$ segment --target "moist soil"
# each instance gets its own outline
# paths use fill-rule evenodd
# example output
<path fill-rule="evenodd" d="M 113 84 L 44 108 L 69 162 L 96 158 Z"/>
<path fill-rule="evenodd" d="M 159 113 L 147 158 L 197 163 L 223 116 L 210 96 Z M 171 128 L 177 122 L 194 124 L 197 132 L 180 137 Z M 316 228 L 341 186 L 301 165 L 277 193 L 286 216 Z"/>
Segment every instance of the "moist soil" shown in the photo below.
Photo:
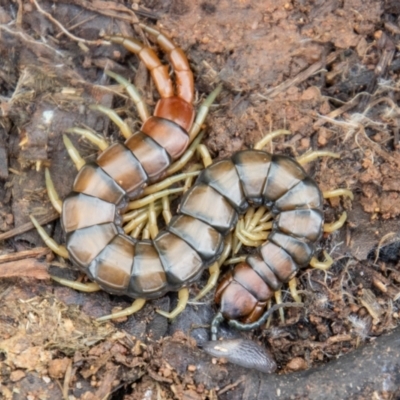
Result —
<path fill-rule="evenodd" d="M 118 2 L 74 0 L 64 2 L 0 0 L 0 392 L 3 399 L 222 399 L 311 398 L 393 399 L 399 397 L 399 354 L 400 242 L 400 6 L 398 0 L 337 0 L 313 1 L 267 0 L 205 1 L 187 0 Z M 64 148 L 63 137 L 67 129 L 76 126 L 92 129 L 111 142 L 123 139 L 109 119 L 88 108 L 94 103 L 114 108 L 133 130 L 140 128 L 138 113 L 123 89 L 103 73 L 107 68 L 133 81 L 151 108 L 159 97 L 142 63 L 119 45 L 111 45 L 102 38 L 108 34 L 124 34 L 154 46 L 137 23 L 158 27 L 186 52 L 195 76 L 196 105 L 221 82 L 224 88 L 208 114 L 204 142 L 215 161 L 252 146 L 263 136 L 277 129 L 288 129 L 292 135 L 276 137 L 266 150 L 295 157 L 310 151 L 323 150 L 337 153 L 339 158 L 321 157 L 304 166 L 323 191 L 346 187 L 354 193 L 354 200 L 342 196 L 325 201 L 325 217 L 328 224 L 347 212 L 347 221 L 341 229 L 323 236 L 316 255 L 323 260 L 323 249 L 335 260 L 328 272 L 309 267 L 298 273 L 298 290 L 305 307 L 276 312 L 265 327 L 245 334 L 223 325 L 220 336 L 249 338 L 271 351 L 279 370 L 269 376 L 209 357 L 199 346 L 210 338 L 208 327 L 216 311 L 211 292 L 202 301 L 188 305 L 184 312 L 170 323 L 154 310 L 171 310 L 176 304 L 176 292 L 150 302 L 136 315 L 107 323 L 97 323 L 95 318 L 130 305 L 130 299 L 102 292 L 82 293 L 50 281 L 49 273 L 72 279 L 80 277 L 74 267 L 51 252 L 30 224 L 29 215 L 35 215 L 58 244 L 65 242 L 58 218 L 47 196 L 44 179 L 44 167 L 48 167 L 61 199 L 69 193 L 77 171 Z M 85 160 L 93 160 L 99 152 L 93 145 L 71 133 L 70 138 Z M 190 289 L 191 298 L 205 285 L 208 273 Z M 293 301 L 287 286 L 283 288 L 283 302 Z"/>

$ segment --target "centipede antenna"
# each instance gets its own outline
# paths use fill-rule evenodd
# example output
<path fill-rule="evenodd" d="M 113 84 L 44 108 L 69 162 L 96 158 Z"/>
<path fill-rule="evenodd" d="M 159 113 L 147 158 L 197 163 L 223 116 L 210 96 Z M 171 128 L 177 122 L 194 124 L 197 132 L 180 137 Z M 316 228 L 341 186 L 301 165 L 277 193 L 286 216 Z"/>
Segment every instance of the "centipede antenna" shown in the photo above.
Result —
<path fill-rule="evenodd" d="M 115 80 L 123 86 L 130 97 L 134 103 L 139 115 L 140 119 L 144 122 L 151 116 L 149 112 L 146 104 L 140 94 L 137 88 L 130 82 L 121 76 L 111 71 L 106 70 L 105 74 L 109 76 Z"/>
<path fill-rule="evenodd" d="M 220 84 L 210 93 L 200 106 L 198 110 L 197 115 L 192 127 L 189 132 L 190 141 L 193 141 L 199 132 L 204 122 L 209 111 L 210 107 L 222 90 L 222 84 Z"/>
<path fill-rule="evenodd" d="M 66 130 L 67 133 L 73 133 L 81 135 L 83 137 L 98 147 L 99 149 L 103 151 L 109 147 L 109 143 L 104 139 L 100 136 L 87 129 L 86 129 L 75 127 Z"/>
<path fill-rule="evenodd" d="M 245 324 L 240 322 L 236 320 L 228 320 L 228 324 L 236 329 L 246 331 L 255 329 L 261 327 L 267 320 L 272 314 L 274 312 L 282 308 L 294 307 L 298 308 L 299 307 L 304 307 L 304 303 L 279 303 L 281 304 L 276 304 L 269 309 L 256 321 L 252 323 Z M 215 338 L 211 340 L 216 340 Z"/>
<path fill-rule="evenodd" d="M 89 107 L 91 110 L 98 111 L 104 114 L 108 117 L 117 125 L 125 139 L 131 138 L 132 134 L 132 133 L 129 127 L 118 115 L 115 111 L 109 108 L 105 107 L 101 105 L 90 105 Z"/>
<path fill-rule="evenodd" d="M 217 339 L 218 329 L 224 318 L 221 312 L 218 312 L 214 317 L 211 323 L 211 340 L 216 341 Z"/>

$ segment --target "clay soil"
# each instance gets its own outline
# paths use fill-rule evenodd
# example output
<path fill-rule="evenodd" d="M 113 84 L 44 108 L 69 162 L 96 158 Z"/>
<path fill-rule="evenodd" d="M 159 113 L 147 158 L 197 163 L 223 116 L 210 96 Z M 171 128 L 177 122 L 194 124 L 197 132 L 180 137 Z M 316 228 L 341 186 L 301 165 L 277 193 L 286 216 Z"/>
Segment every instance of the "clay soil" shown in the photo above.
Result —
<path fill-rule="evenodd" d="M 400 397 L 399 351 L 400 245 L 400 6 L 397 0 L 252 0 L 219 1 L 175 0 L 92 1 L 0 0 L 0 399 L 238 399 L 311 398 L 392 399 Z M 201 303 L 190 304 L 172 323 L 154 312 L 157 307 L 168 311 L 176 305 L 176 293 L 148 302 L 142 311 L 126 319 L 100 324 L 94 319 L 130 304 L 130 299 L 99 292 L 87 295 L 51 282 L 48 272 L 75 280 L 79 275 L 72 266 L 49 251 L 30 223 L 29 215 L 35 215 L 59 244 L 65 242 L 57 216 L 46 195 L 43 167 L 48 166 L 61 199 L 69 193 L 76 171 L 61 140 L 67 128 L 75 126 L 92 128 L 111 141 L 122 140 L 110 120 L 88 108 L 93 102 L 116 109 L 134 130 L 140 126 L 138 115 L 123 90 L 103 73 L 106 68 L 133 80 L 151 108 L 159 98 L 142 63 L 118 45 L 106 45 L 101 37 L 111 33 L 132 36 L 151 44 L 137 22 L 160 28 L 185 50 L 194 72 L 197 103 L 221 82 L 224 89 L 209 113 L 204 143 L 215 160 L 230 156 L 237 150 L 249 148 L 264 135 L 276 129 L 289 129 L 293 134 L 276 138 L 266 150 L 295 157 L 311 150 L 328 150 L 338 154 L 340 158 L 322 157 L 305 165 L 323 191 L 346 187 L 354 193 L 354 199 L 335 198 L 325 202 L 325 221 L 334 222 L 346 211 L 348 218 L 343 228 L 322 238 L 316 255 L 322 259 L 324 249 L 335 261 L 329 271 L 307 268 L 298 273 L 298 289 L 305 307 L 284 310 L 284 320 L 276 312 L 266 328 L 243 334 L 222 325 L 221 337 L 245 337 L 269 348 L 278 365 L 278 372 L 269 376 L 211 358 L 198 347 L 209 339 L 208 325 L 216 311 L 211 292 Z M 94 159 L 99 150 L 75 135 L 68 135 L 86 160 Z M 190 289 L 192 298 L 207 280 L 207 274 Z M 285 303 L 293 300 L 286 286 L 282 293 Z"/>

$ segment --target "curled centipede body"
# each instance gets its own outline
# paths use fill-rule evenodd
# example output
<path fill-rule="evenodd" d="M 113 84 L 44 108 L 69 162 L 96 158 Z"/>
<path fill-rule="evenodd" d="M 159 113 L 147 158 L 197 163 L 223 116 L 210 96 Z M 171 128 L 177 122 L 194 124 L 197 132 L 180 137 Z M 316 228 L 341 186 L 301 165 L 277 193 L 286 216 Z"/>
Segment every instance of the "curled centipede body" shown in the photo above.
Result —
<path fill-rule="evenodd" d="M 192 104 L 194 95 L 193 76 L 184 53 L 163 35 L 154 29 L 143 26 L 154 37 L 168 56 L 176 74 L 176 94 L 166 68 L 151 49 L 130 38 L 108 37 L 113 42 L 119 43 L 138 55 L 151 72 L 161 98 L 156 106 L 154 115 L 150 116 L 138 93 L 132 95 L 144 123 L 140 131 L 134 134 L 110 111 L 106 112 L 118 125 L 126 138 L 125 143 L 103 144 L 104 149 L 95 162 L 82 165 L 74 183 L 72 193 L 62 202 L 56 199 L 52 203 L 61 210 L 61 221 L 66 237 L 66 252 L 58 253 L 67 257 L 103 289 L 111 293 L 144 300 L 157 298 L 170 291 L 180 290 L 193 282 L 225 252 L 227 239 L 237 223 L 239 217 L 252 207 L 262 207 L 275 217 L 268 237 L 255 251 L 222 278 L 214 297 L 220 309 L 212 325 L 212 335 L 215 340 L 217 328 L 222 319 L 235 322 L 238 328 L 253 326 L 262 322 L 268 301 L 276 290 L 295 275 L 299 269 L 309 263 L 315 251 L 315 245 L 323 231 L 323 196 L 317 185 L 307 174 L 298 162 L 287 156 L 271 154 L 261 150 L 244 150 L 227 159 L 215 163 L 203 170 L 192 187 L 186 192 L 174 217 L 168 220 L 165 228 L 149 239 L 138 240 L 127 235 L 122 226 L 122 214 L 131 200 L 141 195 L 145 186 L 159 180 L 175 169 L 170 167 L 184 152 L 199 132 L 208 110 L 220 90 L 216 89 L 204 102 L 196 118 Z M 49 179 L 48 187 L 51 197 L 56 198 Z M 122 82 L 122 78 L 110 73 L 109 75 Z M 39 231 L 46 240 L 50 241 L 43 230 Z M 97 105 L 97 111 L 105 111 Z"/>

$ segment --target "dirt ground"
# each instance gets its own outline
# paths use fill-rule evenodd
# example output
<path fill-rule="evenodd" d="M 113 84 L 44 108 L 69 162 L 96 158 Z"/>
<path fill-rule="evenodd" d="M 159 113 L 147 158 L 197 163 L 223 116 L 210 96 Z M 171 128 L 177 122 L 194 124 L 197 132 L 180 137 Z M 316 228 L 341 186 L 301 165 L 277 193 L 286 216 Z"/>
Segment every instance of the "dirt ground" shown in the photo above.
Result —
<path fill-rule="evenodd" d="M 6 399 L 169 399 L 364 398 L 398 398 L 400 385 L 398 344 L 400 281 L 400 3 L 396 0 L 237 0 L 233 1 L 155 0 L 125 2 L 76 0 L 52 2 L 41 0 L 0 0 L 0 397 Z M 305 307 L 285 310 L 283 321 L 276 312 L 267 328 L 244 334 L 222 326 L 221 336 L 249 338 L 269 348 L 278 365 L 278 374 L 270 377 L 210 357 L 197 347 L 209 339 L 209 325 L 216 310 L 211 293 L 200 303 L 191 304 L 172 323 L 154 312 L 156 308 L 168 310 L 176 304 L 176 293 L 148 303 L 138 314 L 120 321 L 100 324 L 94 319 L 131 303 L 129 299 L 103 293 L 83 294 L 50 281 L 49 272 L 75 279 L 78 275 L 71 266 L 48 250 L 30 223 L 29 215 L 35 215 L 59 244 L 64 241 L 57 215 L 47 197 L 42 166 L 48 166 L 61 199 L 70 192 L 76 170 L 63 145 L 62 135 L 72 126 L 88 127 L 104 135 L 109 141 L 122 140 L 109 120 L 88 108 L 93 102 L 115 108 L 132 127 L 140 127 L 137 111 L 122 90 L 103 73 L 107 68 L 132 80 L 143 94 L 148 105 L 153 107 L 158 97 L 142 63 L 118 45 L 106 45 L 102 39 L 105 34 L 124 34 L 151 43 L 136 23 L 140 21 L 163 30 L 185 50 L 194 72 L 197 103 L 222 82 L 223 88 L 207 119 L 205 143 L 215 160 L 251 146 L 269 131 L 285 128 L 293 135 L 277 138 L 267 150 L 296 157 L 311 149 L 337 152 L 340 158 L 321 157 L 305 166 L 323 190 L 346 187 L 354 192 L 354 200 L 336 198 L 325 202 L 325 220 L 332 223 L 346 210 L 349 219 L 343 228 L 322 238 L 317 252 L 320 259 L 325 249 L 335 261 L 329 272 L 308 268 L 298 274 L 298 288 Z M 93 159 L 99 150 L 74 135 L 68 135 L 86 160 Z M 206 283 L 207 274 L 191 290 L 192 296 Z M 293 301 L 286 287 L 283 301 Z M 328 394 L 333 387 L 345 391 Z M 331 382 L 333 371 L 342 371 Z M 342 382 L 350 377 L 357 385 Z"/>

